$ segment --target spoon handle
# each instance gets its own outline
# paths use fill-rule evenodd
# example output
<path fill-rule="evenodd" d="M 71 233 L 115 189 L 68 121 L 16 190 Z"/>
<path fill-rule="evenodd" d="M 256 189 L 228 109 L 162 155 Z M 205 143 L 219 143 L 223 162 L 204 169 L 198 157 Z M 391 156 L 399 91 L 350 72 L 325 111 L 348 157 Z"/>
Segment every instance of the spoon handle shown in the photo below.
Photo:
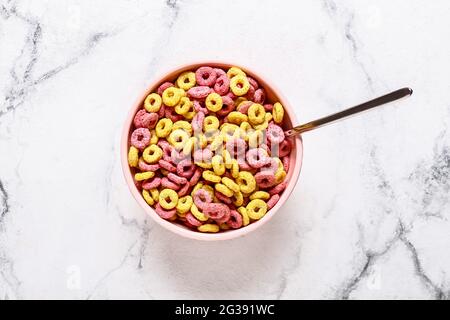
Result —
<path fill-rule="evenodd" d="M 410 88 L 406 87 L 392 92 L 374 99 L 358 105 L 330 115 L 295 127 L 285 132 L 285 136 L 291 136 L 312 130 L 333 122 L 370 109 L 379 106 L 389 103 L 404 97 L 410 96 L 414 91 Z"/>

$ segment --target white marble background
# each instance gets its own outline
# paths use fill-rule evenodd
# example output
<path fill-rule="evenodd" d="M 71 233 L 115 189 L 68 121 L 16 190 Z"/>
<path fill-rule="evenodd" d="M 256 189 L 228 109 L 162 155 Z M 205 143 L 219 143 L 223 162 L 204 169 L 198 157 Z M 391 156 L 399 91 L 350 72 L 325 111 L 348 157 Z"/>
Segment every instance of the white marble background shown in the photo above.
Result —
<path fill-rule="evenodd" d="M 441 299 L 450 298 L 450 42 L 450 5 L 449 1 L 331 0 L 288 1 L 128 0 L 114 1 L 0 0 L 0 298 L 125 299 L 179 298 L 330 299 Z M 399 103 L 304 135 L 304 163 L 300 180 L 289 202 L 269 224 L 245 238 L 219 243 L 206 243 L 183 239 L 161 228 L 145 216 L 129 193 L 122 176 L 119 160 L 119 137 L 124 118 L 134 100 L 159 73 L 181 63 L 204 59 L 220 59 L 248 65 L 274 81 L 297 109 L 298 120 L 304 122 L 404 86 L 412 86 L 415 95 Z"/>

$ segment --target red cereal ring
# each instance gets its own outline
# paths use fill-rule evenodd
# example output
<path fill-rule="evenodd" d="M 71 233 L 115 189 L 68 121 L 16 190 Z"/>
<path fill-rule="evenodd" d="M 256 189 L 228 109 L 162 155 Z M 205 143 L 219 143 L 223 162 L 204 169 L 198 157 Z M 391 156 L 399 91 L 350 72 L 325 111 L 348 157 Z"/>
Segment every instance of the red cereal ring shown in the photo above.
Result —
<path fill-rule="evenodd" d="M 149 129 L 145 128 L 138 128 L 133 131 L 133 132 L 131 136 L 131 145 L 132 145 L 138 149 L 142 150 L 149 145 L 151 136 Z"/>
<path fill-rule="evenodd" d="M 224 74 L 217 78 L 217 79 L 214 85 L 214 91 L 218 94 L 222 96 L 228 93 L 229 91 L 230 80 L 226 74 Z"/>
<path fill-rule="evenodd" d="M 244 140 L 240 138 L 230 138 L 226 143 L 226 148 L 232 157 L 241 155 L 245 154 L 246 148 L 246 144 Z"/>
<path fill-rule="evenodd" d="M 177 169 L 174 165 L 167 161 L 163 159 L 162 159 L 157 163 L 159 164 L 161 168 L 168 170 L 170 172 L 176 172 L 177 170 Z"/>
<path fill-rule="evenodd" d="M 183 159 L 185 160 L 181 160 L 177 165 L 177 172 L 179 176 L 183 177 L 186 181 L 185 183 L 187 183 L 187 179 L 191 178 L 193 175 L 196 169 L 196 165 L 191 162 L 191 159 Z"/>
<path fill-rule="evenodd" d="M 290 154 L 291 150 L 291 142 L 288 140 L 286 139 L 282 141 L 279 147 L 279 157 L 284 157 Z"/>
<path fill-rule="evenodd" d="M 196 81 L 198 85 L 203 86 L 209 86 L 209 87 L 213 86 L 216 81 L 217 77 L 217 75 L 213 68 L 207 66 L 203 66 L 203 67 L 198 68 L 195 73 Z"/>
<path fill-rule="evenodd" d="M 189 185 L 191 186 L 195 186 L 198 182 L 200 179 L 202 175 L 202 170 L 200 168 L 196 168 L 194 172 L 194 173 L 190 179 Z"/>
<path fill-rule="evenodd" d="M 231 210 L 230 213 L 230 217 L 227 223 L 231 228 L 236 229 L 241 227 L 242 225 L 242 216 L 235 210 Z"/>
<path fill-rule="evenodd" d="M 227 207 L 228 209 L 222 217 L 217 219 L 213 219 L 219 224 L 226 223 L 230 218 L 231 211 L 229 207 Z"/>
<path fill-rule="evenodd" d="M 163 118 L 165 116 L 165 112 L 166 106 L 162 104 L 158 112 L 158 114 L 159 118 Z"/>
<path fill-rule="evenodd" d="M 239 113 L 247 114 L 248 112 L 249 107 L 254 103 L 251 101 L 246 101 L 242 103 L 238 106 L 237 111 L 241 112 Z"/>
<path fill-rule="evenodd" d="M 157 177 L 154 177 L 154 178 L 143 182 L 142 184 L 142 188 L 148 190 L 152 189 L 157 188 L 161 185 L 161 178 Z"/>
<path fill-rule="evenodd" d="M 175 183 L 171 181 L 166 177 L 163 177 L 161 180 L 161 185 L 162 187 L 167 189 L 171 189 L 175 191 L 178 191 L 180 188 L 180 186 Z"/>
<path fill-rule="evenodd" d="M 259 85 L 257 81 L 251 77 L 247 76 L 247 78 L 249 82 L 249 84 L 255 88 L 255 90 L 259 88 Z"/>
<path fill-rule="evenodd" d="M 206 205 L 212 202 L 212 198 L 208 191 L 207 191 L 204 189 L 199 189 L 194 193 L 193 197 L 193 200 L 195 204 L 199 209 L 203 211 Z"/>
<path fill-rule="evenodd" d="M 214 68 L 214 70 L 216 73 L 217 77 L 219 77 L 223 75 L 226 75 L 226 72 L 223 70 L 219 68 Z"/>
<path fill-rule="evenodd" d="M 257 185 L 261 188 L 268 188 L 272 187 L 275 183 L 275 177 L 273 173 L 266 171 L 261 171 L 257 173 L 256 172 L 255 178 Z"/>
<path fill-rule="evenodd" d="M 258 169 L 269 163 L 271 158 L 267 157 L 266 151 L 264 149 L 260 148 L 255 148 L 247 151 L 246 156 L 247 163 L 252 167 L 254 168 L 258 168 Z"/>
<path fill-rule="evenodd" d="M 284 169 L 286 173 L 289 171 L 290 164 L 290 160 L 289 156 L 286 156 L 282 158 L 282 161 Z"/>
<path fill-rule="evenodd" d="M 279 200 L 280 198 L 279 194 L 276 194 L 272 195 L 270 199 L 267 201 L 267 205 L 269 210 L 272 209 Z"/>
<path fill-rule="evenodd" d="M 160 168 L 159 164 L 147 164 L 141 157 L 138 162 L 138 166 L 141 171 L 150 171 L 154 172 L 158 170 Z"/>
<path fill-rule="evenodd" d="M 232 202 L 231 198 L 217 191 L 214 192 L 216 193 L 214 193 L 217 199 L 224 203 L 229 204 L 233 203 Z"/>
<path fill-rule="evenodd" d="M 162 218 L 165 219 L 169 219 L 173 217 L 176 213 L 176 209 L 175 208 L 170 210 L 166 210 L 161 207 L 159 203 L 157 203 L 155 207 L 155 210 L 158 215 Z"/>
<path fill-rule="evenodd" d="M 205 114 L 208 114 L 209 110 L 205 107 L 203 107 L 200 101 L 194 100 L 193 104 L 194 108 L 195 111 L 197 112 L 201 112 Z"/>
<path fill-rule="evenodd" d="M 267 158 L 269 159 L 267 163 L 262 166 L 260 170 L 263 171 L 267 171 L 273 174 L 278 170 L 278 162 L 273 158 Z"/>
<path fill-rule="evenodd" d="M 202 222 L 201 222 L 192 215 L 192 213 L 188 212 L 185 217 L 187 222 L 194 227 L 197 227 L 202 225 Z"/>
<path fill-rule="evenodd" d="M 267 138 L 270 142 L 272 144 L 281 144 L 285 138 L 285 135 L 283 129 L 279 126 L 275 124 L 269 124 L 268 128 L 267 129 Z"/>
<path fill-rule="evenodd" d="M 223 106 L 222 104 L 222 109 L 216 112 L 217 115 L 223 117 L 224 117 L 234 110 L 235 109 L 234 102 L 230 97 L 226 96 L 222 96 L 222 100 Z"/>
<path fill-rule="evenodd" d="M 251 85 L 250 85 L 248 90 L 245 96 L 248 100 L 252 100 L 253 102 L 254 98 L 255 91 L 256 89 Z"/>
<path fill-rule="evenodd" d="M 262 88 L 258 89 L 254 92 L 254 97 L 253 95 L 254 100 L 253 100 L 255 103 L 262 104 L 264 103 L 266 96 L 265 92 Z"/>
<path fill-rule="evenodd" d="M 147 117 L 146 115 L 146 119 L 144 119 L 142 123 L 147 127 L 151 129 L 155 128 L 157 123 L 159 119 L 159 115 L 156 113 L 149 113 Z"/>
<path fill-rule="evenodd" d="M 169 82 L 165 82 L 159 86 L 157 90 L 158 95 L 162 96 L 163 93 L 165 89 L 170 88 L 168 87 L 173 87 L 174 85 L 173 83 Z"/>
<path fill-rule="evenodd" d="M 226 96 L 230 97 L 233 101 L 234 100 L 238 97 L 235 95 L 234 95 L 231 91 L 227 93 Z"/>
<path fill-rule="evenodd" d="M 241 157 L 240 157 L 236 160 L 238 161 L 239 169 L 245 171 L 251 171 L 253 168 Z"/>
<path fill-rule="evenodd" d="M 204 206 L 203 213 L 213 220 L 220 220 L 228 215 L 229 215 L 230 211 L 229 207 L 227 205 L 220 203 L 209 203 Z"/>
<path fill-rule="evenodd" d="M 205 99 L 212 91 L 212 89 L 207 86 L 196 86 L 191 88 L 187 91 L 187 95 L 192 98 L 197 99 Z"/>
<path fill-rule="evenodd" d="M 136 128 L 147 127 L 142 123 L 143 121 L 143 119 L 147 113 L 148 112 L 144 109 L 140 109 L 136 114 L 133 120 L 133 123 Z"/>
<path fill-rule="evenodd" d="M 172 108 L 168 107 L 170 108 L 165 108 L 165 117 L 168 118 L 174 122 L 184 119 L 184 116 L 177 113 L 176 114 L 175 108 Z"/>
<path fill-rule="evenodd" d="M 182 185 L 187 184 L 187 179 L 184 177 L 177 176 L 177 175 L 173 173 L 169 173 L 167 176 L 168 179 L 179 185 Z"/>
<path fill-rule="evenodd" d="M 279 184 L 278 184 L 268 191 L 270 195 L 274 196 L 273 195 L 281 193 L 286 188 L 287 184 L 287 182 L 283 182 Z"/>
<path fill-rule="evenodd" d="M 266 112 L 272 112 L 273 108 L 273 105 L 271 104 L 265 104 L 263 105 Z"/>
<path fill-rule="evenodd" d="M 182 197 L 188 194 L 190 189 L 190 185 L 191 184 L 187 183 L 185 184 L 184 184 L 182 188 L 178 191 L 178 196 L 181 197 Z"/>

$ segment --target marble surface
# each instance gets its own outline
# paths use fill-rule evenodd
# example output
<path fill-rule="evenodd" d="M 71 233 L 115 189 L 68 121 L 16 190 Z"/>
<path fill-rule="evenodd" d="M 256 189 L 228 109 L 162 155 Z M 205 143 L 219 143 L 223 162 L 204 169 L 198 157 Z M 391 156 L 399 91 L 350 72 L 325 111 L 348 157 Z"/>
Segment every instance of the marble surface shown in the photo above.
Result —
<path fill-rule="evenodd" d="M 139 0 L 97 1 L 0 1 L 0 299 L 54 298 L 69 299 L 247 298 L 262 299 L 441 299 L 450 298 L 450 106 L 449 85 L 450 61 L 450 5 L 448 1 L 331 1 L 227 1 L 187 0 L 149 1 Z M 243 238 L 217 243 L 204 243 L 180 238 L 156 225 L 137 205 L 126 187 L 119 163 L 119 139 L 123 121 L 132 103 L 156 75 L 180 63 L 205 59 L 220 59 L 248 65 L 275 82 L 295 107 L 299 121 L 304 122 L 404 86 L 412 86 L 415 94 L 407 100 L 304 135 L 304 160 L 301 177 L 290 200 L 268 225 Z"/>

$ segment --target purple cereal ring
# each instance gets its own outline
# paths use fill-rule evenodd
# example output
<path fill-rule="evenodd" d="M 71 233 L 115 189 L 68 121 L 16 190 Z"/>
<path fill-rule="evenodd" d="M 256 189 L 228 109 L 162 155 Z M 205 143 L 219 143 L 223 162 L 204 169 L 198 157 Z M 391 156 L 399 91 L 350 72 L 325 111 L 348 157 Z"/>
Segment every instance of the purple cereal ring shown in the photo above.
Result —
<path fill-rule="evenodd" d="M 253 100 L 255 103 L 262 104 L 264 103 L 266 96 L 265 92 L 262 88 L 258 89 L 254 92 L 254 97 L 253 95 L 254 100 Z"/>
<path fill-rule="evenodd" d="M 191 186 L 195 186 L 198 182 L 200 179 L 202 175 L 202 170 L 200 168 L 196 168 L 194 172 L 194 173 L 190 179 L 189 185 Z"/>
<path fill-rule="evenodd" d="M 271 172 L 269 173 L 275 174 L 275 173 L 278 169 L 278 162 L 273 158 L 267 158 L 269 159 L 267 163 L 262 166 L 260 170 L 261 172 L 264 171 Z"/>
<path fill-rule="evenodd" d="M 283 182 L 279 184 L 278 184 L 268 191 L 271 196 L 281 193 L 286 187 L 287 186 L 287 182 Z"/>
<path fill-rule="evenodd" d="M 170 172 L 176 172 L 177 170 L 177 169 L 174 165 L 167 161 L 163 159 L 160 159 L 158 163 L 160 166 L 162 168 L 169 171 Z"/>
<path fill-rule="evenodd" d="M 217 199 L 226 204 L 231 204 L 232 202 L 231 198 L 217 191 L 215 191 L 215 195 Z"/>
<path fill-rule="evenodd" d="M 213 219 L 219 224 L 226 223 L 230 219 L 231 211 L 229 207 L 228 208 L 228 209 L 223 216 L 223 217 L 217 219 Z"/>
<path fill-rule="evenodd" d="M 249 107 L 254 103 L 251 101 L 246 101 L 242 103 L 238 106 L 237 111 L 241 112 L 239 113 L 247 114 Z"/>
<path fill-rule="evenodd" d="M 202 107 L 202 106 L 200 101 L 194 100 L 193 105 L 194 110 L 197 112 L 201 112 L 205 114 L 208 114 L 209 110 L 205 107 Z"/>
<path fill-rule="evenodd" d="M 229 215 L 230 210 L 228 206 L 224 204 L 220 203 L 208 203 L 204 205 L 203 213 L 209 217 L 214 220 L 219 220 Z"/>
<path fill-rule="evenodd" d="M 266 112 L 272 112 L 273 108 L 273 105 L 271 104 L 264 104 L 264 108 Z"/>
<path fill-rule="evenodd" d="M 161 207 L 159 203 L 157 203 L 155 207 L 155 210 L 158 215 L 162 218 L 165 219 L 169 219 L 173 217 L 176 213 L 176 209 L 175 208 L 170 210 L 166 210 Z"/>
<path fill-rule="evenodd" d="M 182 185 L 187 184 L 187 179 L 184 177 L 177 176 L 177 175 L 173 173 L 169 173 L 167 176 L 168 179 L 179 185 Z"/>
<path fill-rule="evenodd" d="M 217 77 L 217 75 L 213 68 L 207 66 L 203 66 L 203 67 L 198 68 L 195 73 L 196 81 L 198 85 L 203 86 L 209 86 L 209 87 L 213 86 L 216 81 Z"/>
<path fill-rule="evenodd" d="M 157 90 L 158 95 L 162 96 L 162 94 L 166 88 L 173 87 L 174 85 L 173 83 L 169 82 L 165 82 L 159 86 Z"/>
<path fill-rule="evenodd" d="M 246 144 L 244 140 L 240 138 L 230 138 L 226 143 L 226 148 L 232 157 L 245 154 L 246 148 Z"/>
<path fill-rule="evenodd" d="M 256 172 L 255 178 L 257 185 L 261 188 L 268 188 L 272 187 L 275 183 L 275 177 L 273 173 L 266 171 L 262 171 L 257 173 Z"/>
<path fill-rule="evenodd" d="M 214 85 L 214 91 L 218 94 L 222 96 L 228 93 L 229 91 L 230 80 L 226 74 L 224 74 L 217 78 L 217 79 Z"/>
<path fill-rule="evenodd" d="M 181 197 L 182 197 L 188 194 L 190 189 L 190 187 L 189 183 L 185 183 L 187 184 L 184 184 L 182 188 L 178 191 L 178 196 Z"/>
<path fill-rule="evenodd" d="M 199 134 L 203 132 L 203 124 L 205 116 L 205 113 L 204 113 L 200 111 L 194 116 L 191 123 L 194 134 L 198 135 Z"/>
<path fill-rule="evenodd" d="M 226 116 L 235 109 L 234 102 L 230 97 L 226 96 L 222 96 L 222 100 L 223 106 L 222 104 L 222 109 L 216 112 L 216 114 L 222 117 L 224 117 Z"/>
<path fill-rule="evenodd" d="M 144 182 L 142 184 L 142 188 L 148 190 L 152 189 L 157 188 L 161 185 L 161 178 L 157 177 L 156 177 L 152 179 Z"/>
<path fill-rule="evenodd" d="M 272 209 L 279 200 L 280 198 L 279 194 L 276 194 L 272 195 L 270 199 L 267 201 L 267 205 L 269 210 Z"/>
<path fill-rule="evenodd" d="M 174 108 L 167 107 L 166 109 L 165 107 L 165 117 L 168 118 L 174 122 L 184 119 L 183 115 L 177 114 Z"/>
<path fill-rule="evenodd" d="M 187 222 L 194 227 L 197 227 L 202 225 L 202 222 L 201 222 L 195 218 L 192 214 L 193 213 L 188 212 L 185 217 Z"/>
<path fill-rule="evenodd" d="M 166 177 L 163 177 L 161 180 L 161 186 L 164 188 L 171 189 L 175 191 L 178 191 L 180 188 L 180 186 L 175 183 L 171 181 Z"/>
<path fill-rule="evenodd" d="M 149 145 L 151 136 L 149 129 L 145 128 L 139 128 L 134 130 L 131 136 L 131 144 L 138 149 L 142 150 Z"/>
<path fill-rule="evenodd" d="M 271 144 L 281 144 L 285 138 L 284 132 L 281 127 L 275 124 L 270 124 L 267 129 L 267 139 L 269 140 Z"/>
<path fill-rule="evenodd" d="M 190 88 L 187 92 L 188 96 L 195 99 L 204 99 L 211 93 L 212 89 L 207 86 L 197 86 Z"/>
<path fill-rule="evenodd" d="M 158 112 L 158 114 L 159 118 L 163 118 L 165 116 L 165 112 L 166 106 L 162 104 Z"/>
<path fill-rule="evenodd" d="M 159 164 L 147 164 L 141 157 L 138 162 L 138 166 L 141 171 L 150 171 L 154 172 L 158 170 L 160 168 Z"/>
<path fill-rule="evenodd" d="M 246 157 L 247 162 L 251 167 L 255 168 L 259 168 L 258 169 L 269 163 L 271 158 L 267 157 L 266 151 L 264 149 L 260 148 L 255 148 L 248 151 L 247 150 Z"/>
<path fill-rule="evenodd" d="M 247 77 L 249 84 L 255 88 L 255 90 L 259 88 L 259 85 L 257 81 L 251 77 L 247 76 Z"/>
<path fill-rule="evenodd" d="M 199 189 L 194 193 L 193 198 L 193 200 L 195 204 L 199 209 L 203 211 L 204 210 L 206 205 L 210 204 L 212 201 L 211 194 L 210 196 L 209 192 L 204 189 Z"/>
<path fill-rule="evenodd" d="M 217 77 L 219 77 L 223 75 L 226 75 L 226 72 L 223 70 L 219 68 L 214 68 L 214 70 L 216 73 Z"/>
<path fill-rule="evenodd" d="M 291 142 L 288 140 L 286 139 L 282 141 L 279 148 L 279 157 L 284 157 L 290 154 L 291 150 Z"/>
<path fill-rule="evenodd" d="M 282 158 L 282 161 L 284 169 L 286 173 L 289 171 L 290 163 L 290 158 L 287 156 L 286 156 Z"/>
<path fill-rule="evenodd" d="M 184 183 L 187 183 L 187 178 L 188 179 L 192 177 L 196 169 L 196 165 L 191 162 L 191 159 L 184 159 L 177 164 L 177 174 L 181 177 L 186 180 Z"/>
<path fill-rule="evenodd" d="M 241 227 L 242 225 L 242 216 L 235 210 L 231 210 L 230 213 L 230 217 L 227 223 L 231 228 L 236 229 Z"/>

